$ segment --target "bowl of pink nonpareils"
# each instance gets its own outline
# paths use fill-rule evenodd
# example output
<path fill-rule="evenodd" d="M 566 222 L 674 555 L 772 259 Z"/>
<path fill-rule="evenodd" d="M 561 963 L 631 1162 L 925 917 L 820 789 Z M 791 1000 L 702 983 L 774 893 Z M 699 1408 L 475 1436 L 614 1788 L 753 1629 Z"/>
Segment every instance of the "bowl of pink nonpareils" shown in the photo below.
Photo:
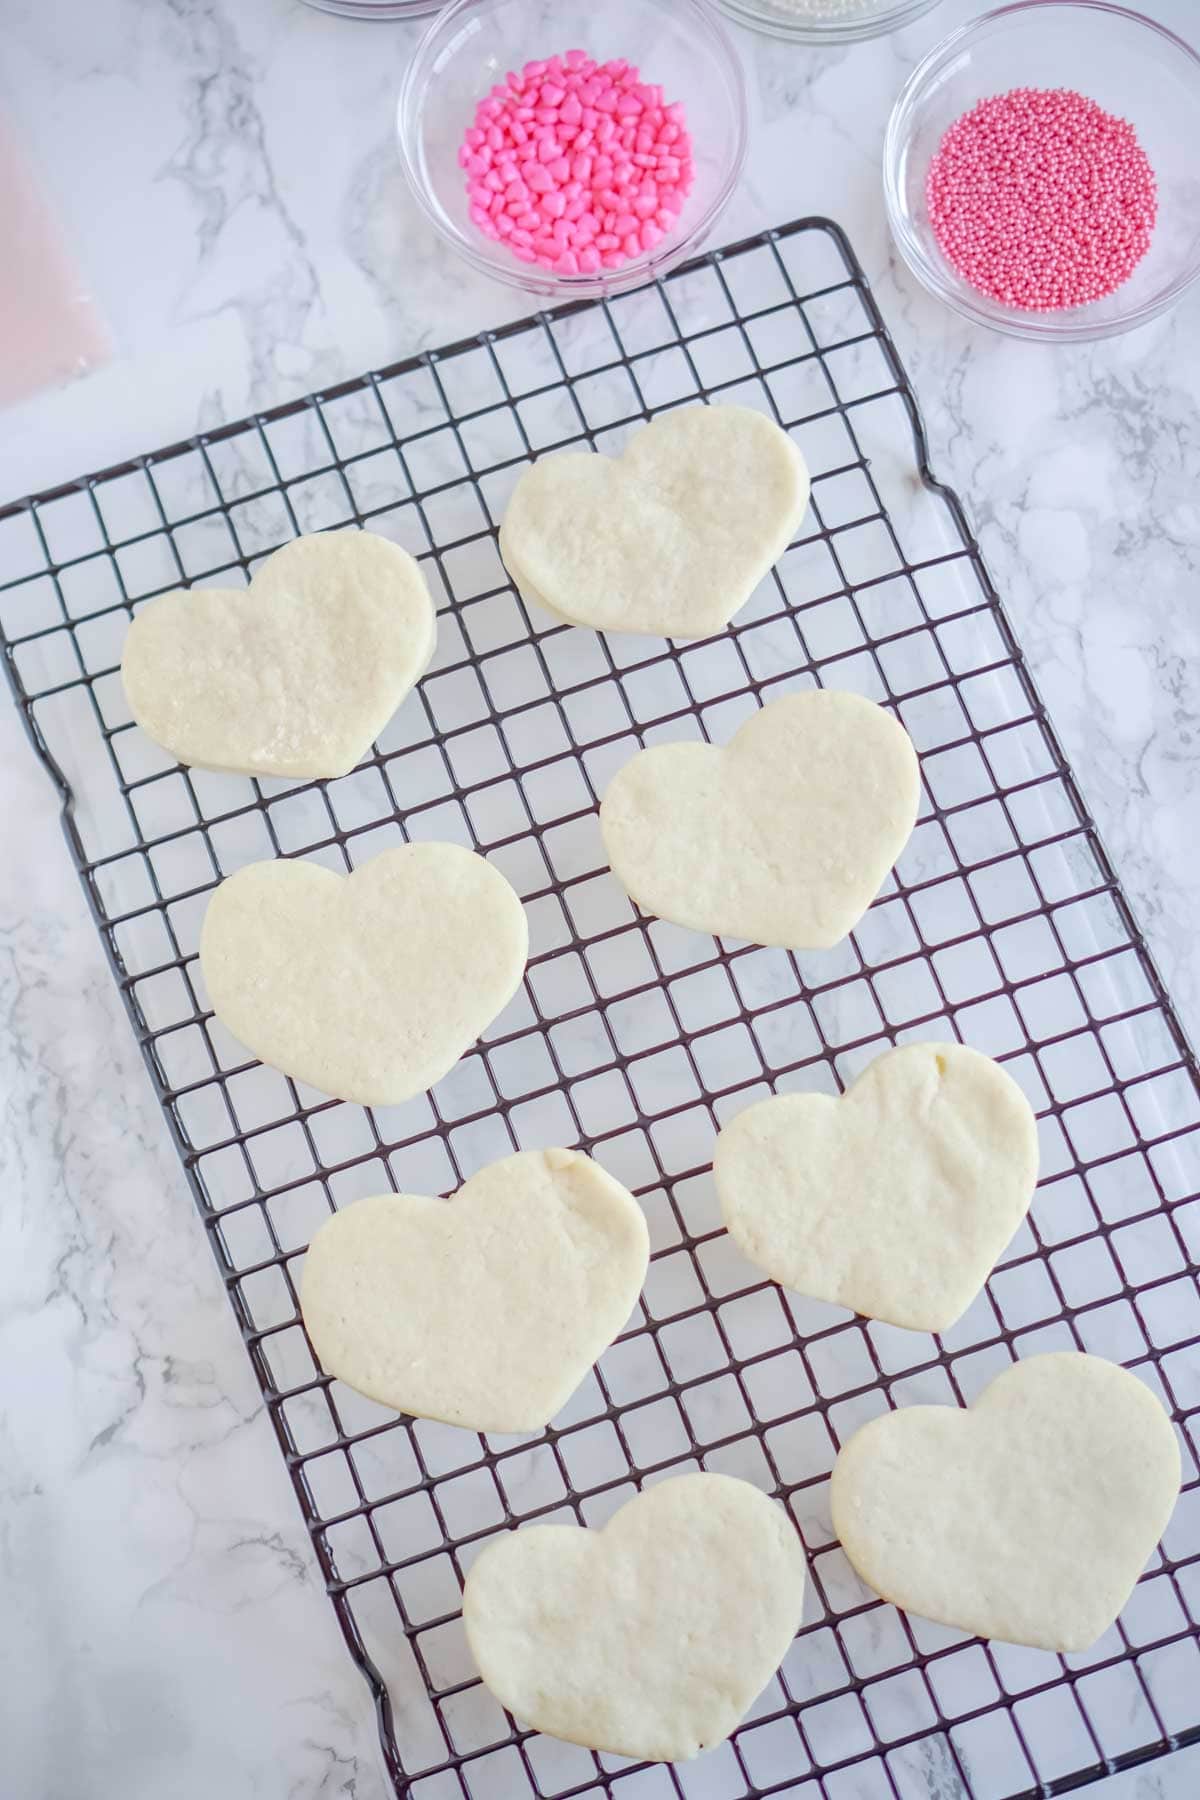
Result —
<path fill-rule="evenodd" d="M 436 230 L 478 271 L 538 294 L 567 299 L 623 292 L 669 269 L 703 245 L 737 184 L 747 149 L 747 106 L 740 63 L 708 0 L 455 0 L 429 28 L 406 73 L 399 102 L 398 129 L 402 161 L 415 198 Z"/>
<path fill-rule="evenodd" d="M 885 195 L 893 236 L 907 264 L 929 290 L 965 317 L 1011 335 L 1046 341 L 1084 341 L 1122 333 L 1167 311 L 1200 276 L 1200 55 L 1161 24 L 1106 0 L 1021 0 L 985 15 L 946 38 L 914 71 L 893 110 L 885 146 Z"/>

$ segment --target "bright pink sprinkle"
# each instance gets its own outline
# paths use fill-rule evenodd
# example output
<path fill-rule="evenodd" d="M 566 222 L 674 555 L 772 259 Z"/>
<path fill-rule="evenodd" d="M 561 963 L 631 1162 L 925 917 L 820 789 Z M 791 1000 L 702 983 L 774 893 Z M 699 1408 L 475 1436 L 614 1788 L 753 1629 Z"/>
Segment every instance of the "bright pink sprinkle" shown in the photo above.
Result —
<path fill-rule="evenodd" d="M 926 200 L 935 237 L 946 259 L 969 284 L 1001 305 L 1029 311 L 1050 311 L 1078 306 L 1110 295 L 1128 279 L 1149 248 L 1157 213 L 1157 187 L 1153 170 L 1132 126 L 1075 91 L 1020 88 L 981 102 L 948 129 L 930 165 Z"/>
<path fill-rule="evenodd" d="M 637 68 L 621 59 L 599 64 L 579 50 L 528 63 L 520 73 L 512 72 L 479 103 L 473 125 L 466 131 L 458 159 L 465 175 L 469 215 L 480 232 L 505 245 L 515 257 L 567 275 L 594 275 L 653 250 L 675 225 L 694 181 L 692 143 L 681 102 L 666 104 L 661 86 L 643 83 Z"/>

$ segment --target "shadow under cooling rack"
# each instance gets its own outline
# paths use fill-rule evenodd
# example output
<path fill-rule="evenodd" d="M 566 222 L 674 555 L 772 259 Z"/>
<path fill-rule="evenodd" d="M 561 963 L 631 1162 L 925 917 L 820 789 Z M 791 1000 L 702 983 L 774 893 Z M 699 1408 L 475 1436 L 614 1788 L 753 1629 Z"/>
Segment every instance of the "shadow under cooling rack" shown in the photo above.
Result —
<path fill-rule="evenodd" d="M 994 1800 L 1061 1793 L 1200 1737 L 1200 1298 L 1200 1111 L 1196 1067 L 1028 675 L 958 500 L 932 477 L 915 401 L 856 258 L 835 226 L 809 219 L 716 253 L 611 304 L 571 306 L 405 362 L 0 511 L 0 621 L 8 675 L 32 739 L 63 794 L 65 831 L 222 1271 L 349 1647 L 370 1683 L 396 1791 L 431 1800 L 573 1795 L 728 1800 L 779 1792 L 823 1800 Z M 1133 1367 L 1165 1402 L 1184 1446 L 1185 1490 L 1162 1545 L 1119 1622 L 1088 1655 L 1064 1657 L 974 1642 L 884 1605 L 858 1583 L 830 1531 L 827 1478 L 839 1443 L 885 1406 L 970 1399 L 1014 1357 L 1061 1346 L 1089 1349 Z M 776 1679 L 726 1747 L 681 1768 L 637 1767 L 517 1730 L 475 1679 L 458 1618 L 462 1572 L 489 1537 L 531 1517 L 603 1522 L 642 1480 L 698 1465 L 754 1480 L 789 1506 L 809 1554 L 807 1621 Z M 639 1194 L 654 1254 L 637 1315 L 549 1432 L 504 1440 L 395 1417 L 318 1372 L 299 1321 L 295 1282 L 308 1237 L 332 1207 L 378 1190 L 448 1192 L 493 1156 L 554 1143 L 581 1145 Z M 1039 1112 L 1043 1177 L 1029 1220 L 967 1317 L 939 1339 L 867 1322 L 760 1281 L 722 1232 L 709 1174 L 716 1125 L 766 1091 L 839 1088 L 891 1043 L 957 1037 L 1002 1060 Z M 250 859 L 305 854 L 344 871 L 398 841 L 445 838 L 483 850 L 523 895 L 532 950 L 524 990 L 451 1076 L 408 1106 L 373 1110 L 333 1103 L 252 1062 L 211 1016 L 195 958 L 200 920 L 215 882 Z M 925 795 L 913 841 L 854 937 L 828 954 L 798 955 L 713 940 L 638 916 L 607 872 L 594 811 L 609 775 L 643 743 L 691 737 L 724 741 L 764 699 L 818 683 L 866 693 L 899 715 L 920 751 Z M 336 783 L 258 782 L 179 768 L 131 725 L 116 669 L 132 608 L 179 583 L 242 584 L 263 556 L 299 531 L 359 524 L 419 555 L 440 607 L 437 659 L 362 766 Z M 699 398 L 755 405 L 793 433 L 815 477 L 804 533 L 723 636 L 694 646 L 576 631 L 521 602 L 498 559 L 495 526 L 529 456 L 574 443 L 612 453 L 654 412 Z"/>

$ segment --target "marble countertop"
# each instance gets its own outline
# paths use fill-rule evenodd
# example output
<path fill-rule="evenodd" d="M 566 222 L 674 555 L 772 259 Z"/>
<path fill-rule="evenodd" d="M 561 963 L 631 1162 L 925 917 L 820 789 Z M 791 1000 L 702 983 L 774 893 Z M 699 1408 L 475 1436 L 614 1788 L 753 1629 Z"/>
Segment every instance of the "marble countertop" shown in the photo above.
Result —
<path fill-rule="evenodd" d="M 381 1800 L 386 1790 L 366 1691 L 345 1653 L 230 1313 L 61 841 L 54 799 L 4 698 L 0 702 L 5 805 L 0 814 L 0 1192 L 0 1729 L 5 1800 L 138 1800 L 312 1796 Z M 511 293 L 472 277 L 428 235 L 401 186 L 390 133 L 398 75 L 420 27 L 355 25 L 275 0 L 5 0 L 0 94 L 44 179 L 117 346 L 111 366 L 6 414 L 0 430 L 0 500 L 15 497 L 530 310 Z M 755 112 L 750 167 L 719 235 L 731 239 L 809 212 L 831 214 L 850 231 L 924 403 L 936 465 L 963 493 L 1052 715 L 1188 1030 L 1200 1036 L 1200 610 L 1200 297 L 1127 339 L 1055 352 L 982 334 L 934 307 L 895 264 L 882 215 L 877 166 L 887 110 L 913 58 L 977 5 L 949 0 L 931 18 L 888 40 L 823 54 L 739 33 Z M 1102 1800 L 1182 1800 L 1200 1787 L 1199 1752 L 1106 1783 Z M 1145 10 L 1185 29 L 1192 0 L 1142 0 Z"/>

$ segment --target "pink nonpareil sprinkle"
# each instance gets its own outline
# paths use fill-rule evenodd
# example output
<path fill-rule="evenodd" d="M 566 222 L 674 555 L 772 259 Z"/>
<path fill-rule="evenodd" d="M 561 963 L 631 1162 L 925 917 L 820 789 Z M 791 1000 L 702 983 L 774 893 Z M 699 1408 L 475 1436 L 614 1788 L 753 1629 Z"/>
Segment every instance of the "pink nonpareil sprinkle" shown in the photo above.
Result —
<path fill-rule="evenodd" d="M 653 250 L 676 223 L 694 181 L 692 145 L 681 103 L 666 103 L 661 86 L 643 82 L 637 68 L 621 58 L 600 64 L 580 50 L 527 63 L 520 73 L 512 72 L 481 101 L 458 154 L 465 175 L 469 216 L 477 228 L 523 262 L 537 264 L 561 274 L 593 276 Z"/>
<path fill-rule="evenodd" d="M 927 181 L 927 205 L 935 238 L 949 263 L 972 287 L 1004 306 L 1033 312 L 1077 307 L 1109 295 L 1126 282 L 1149 248 L 1157 213 L 1157 187 L 1153 170 L 1132 126 L 1075 91 L 1020 88 L 982 102 L 949 127 L 931 163 Z"/>

